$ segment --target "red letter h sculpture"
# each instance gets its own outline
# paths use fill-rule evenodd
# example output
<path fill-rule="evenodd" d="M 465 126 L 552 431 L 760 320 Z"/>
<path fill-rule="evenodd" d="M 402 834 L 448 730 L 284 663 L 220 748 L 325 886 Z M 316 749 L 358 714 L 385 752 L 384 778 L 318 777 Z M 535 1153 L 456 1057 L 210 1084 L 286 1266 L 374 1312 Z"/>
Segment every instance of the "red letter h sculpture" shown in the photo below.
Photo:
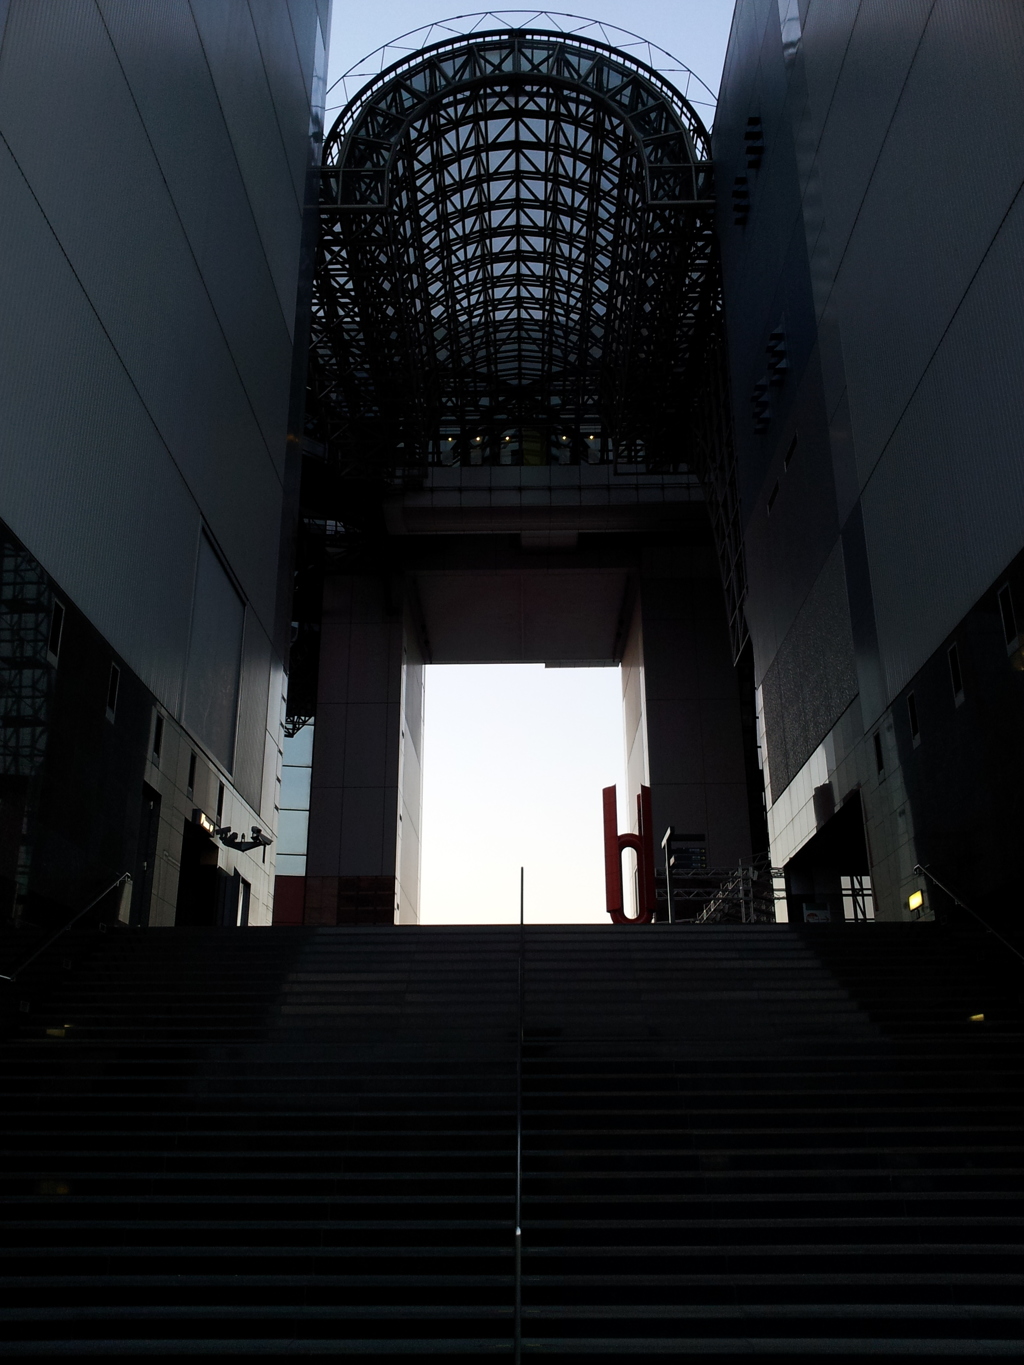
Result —
<path fill-rule="evenodd" d="M 616 786 L 603 789 L 606 896 L 607 911 L 614 923 L 648 923 L 653 920 L 656 906 L 653 835 L 650 787 L 642 786 L 637 797 L 639 833 L 618 834 L 617 826 Z M 621 854 L 627 848 L 635 849 L 637 858 L 639 911 L 635 917 L 628 917 L 624 911 Z"/>

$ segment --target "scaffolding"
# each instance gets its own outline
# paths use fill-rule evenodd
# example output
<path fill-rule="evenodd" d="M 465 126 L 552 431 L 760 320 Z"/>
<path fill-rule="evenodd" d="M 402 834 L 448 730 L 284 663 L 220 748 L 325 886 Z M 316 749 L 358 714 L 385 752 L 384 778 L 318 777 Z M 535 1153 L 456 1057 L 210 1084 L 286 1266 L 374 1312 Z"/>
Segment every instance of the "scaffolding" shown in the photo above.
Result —
<path fill-rule="evenodd" d="M 11 916 L 17 921 L 27 892 L 31 857 L 31 830 L 30 809 L 35 779 L 39 776 L 46 753 L 49 707 L 53 673 L 50 653 L 53 602 L 48 580 L 40 565 L 13 539 L 0 532 L 0 880 L 11 894 Z"/>
<path fill-rule="evenodd" d="M 722 923 L 758 924 L 777 922 L 777 906 L 786 907 L 786 888 L 784 870 L 770 866 L 765 858 L 739 862 L 735 867 L 687 868 L 673 867 L 671 871 L 671 908 L 667 905 L 666 874 L 659 869 L 657 874 L 659 903 L 666 905 L 667 917 L 677 923 L 703 924 Z"/>

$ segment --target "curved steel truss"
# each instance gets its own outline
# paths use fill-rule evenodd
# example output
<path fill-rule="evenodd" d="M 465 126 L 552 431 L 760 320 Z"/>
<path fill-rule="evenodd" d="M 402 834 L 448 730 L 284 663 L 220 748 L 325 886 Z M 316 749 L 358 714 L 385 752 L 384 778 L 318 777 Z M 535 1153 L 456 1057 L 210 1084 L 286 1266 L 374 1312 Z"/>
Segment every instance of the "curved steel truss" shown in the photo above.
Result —
<path fill-rule="evenodd" d="M 407 57 L 373 79 L 343 111 L 325 144 L 321 192 L 321 231 L 316 264 L 307 433 L 339 471 L 395 479 L 433 463 L 538 463 L 607 459 L 641 461 L 650 471 L 694 459 L 693 409 L 709 333 L 718 325 L 708 136 L 691 105 L 653 69 L 602 42 L 562 33 L 507 31 L 451 39 Z"/>

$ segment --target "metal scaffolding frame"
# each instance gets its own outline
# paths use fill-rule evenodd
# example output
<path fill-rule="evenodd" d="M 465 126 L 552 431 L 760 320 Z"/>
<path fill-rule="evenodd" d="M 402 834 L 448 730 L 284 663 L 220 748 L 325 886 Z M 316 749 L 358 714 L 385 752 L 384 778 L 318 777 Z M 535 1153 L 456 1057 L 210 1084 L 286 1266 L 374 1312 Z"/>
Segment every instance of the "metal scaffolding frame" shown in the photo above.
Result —
<path fill-rule="evenodd" d="M 782 869 L 772 867 L 764 856 L 742 862 L 733 867 L 672 867 L 671 872 L 672 920 L 681 923 L 774 923 L 777 919 L 777 906 L 787 906 L 785 875 Z M 657 871 L 659 904 L 667 905 L 665 872 Z"/>

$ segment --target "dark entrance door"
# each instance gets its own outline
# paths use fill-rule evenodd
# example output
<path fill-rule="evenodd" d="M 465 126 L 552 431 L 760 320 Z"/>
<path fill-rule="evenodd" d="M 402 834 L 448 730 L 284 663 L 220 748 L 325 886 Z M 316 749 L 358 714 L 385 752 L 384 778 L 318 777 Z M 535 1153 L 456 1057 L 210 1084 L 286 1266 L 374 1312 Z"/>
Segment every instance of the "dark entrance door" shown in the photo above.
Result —
<path fill-rule="evenodd" d="M 238 880 L 239 885 L 237 923 L 237 927 L 248 927 L 249 919 L 251 884 L 243 878 L 236 871 L 235 875 Z"/>
<path fill-rule="evenodd" d="M 148 925 L 156 860 L 161 798 L 156 791 L 144 783 L 134 876 L 130 923 L 143 926 Z"/>
<path fill-rule="evenodd" d="M 191 821 L 186 823 L 183 833 L 175 925 L 185 927 L 212 927 L 218 924 L 220 908 L 220 885 L 224 874 L 218 875 L 218 848 L 213 838 Z"/>
<path fill-rule="evenodd" d="M 232 875 L 218 868 L 217 877 L 217 911 L 216 922 L 219 927 L 235 927 L 238 922 L 241 877 L 237 871 Z"/>

